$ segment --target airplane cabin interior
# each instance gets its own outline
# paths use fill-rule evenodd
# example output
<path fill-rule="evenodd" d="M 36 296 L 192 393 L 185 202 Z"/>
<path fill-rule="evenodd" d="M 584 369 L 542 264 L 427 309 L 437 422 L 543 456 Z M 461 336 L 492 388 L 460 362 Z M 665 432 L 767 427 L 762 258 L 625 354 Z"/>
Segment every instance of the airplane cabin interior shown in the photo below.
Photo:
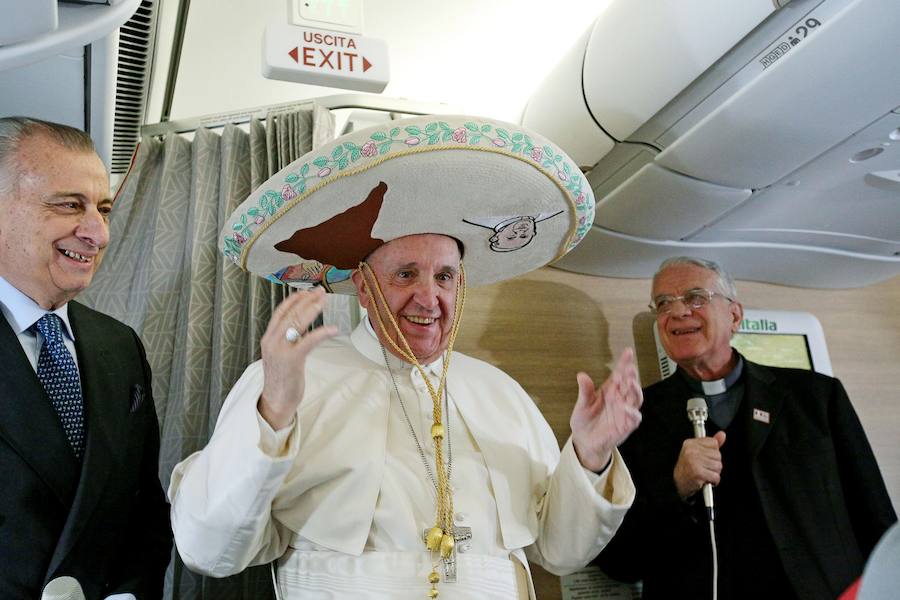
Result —
<path fill-rule="evenodd" d="M 89 132 L 108 171 L 116 199 L 106 260 L 80 299 L 132 326 L 147 343 L 163 445 L 160 473 L 165 485 L 175 463 L 202 446 L 214 426 L 223 399 L 247 362 L 258 357 L 258 341 L 285 288 L 248 280 L 217 250 L 224 219 L 257 187 L 298 157 L 341 135 L 411 116 L 469 115 L 493 119 L 539 133 L 569 154 L 596 201 L 593 224 L 577 247 L 558 261 L 531 273 L 469 290 L 455 349 L 498 366 L 521 384 L 547 419 L 561 445 L 568 439 L 577 370 L 603 379 L 624 347 L 635 347 L 642 386 L 651 385 L 675 370 L 662 349 L 648 303 L 651 278 L 662 259 L 687 254 L 717 261 L 735 276 L 746 315 L 734 342 L 748 358 L 830 374 L 842 380 L 872 446 L 895 509 L 900 508 L 900 65 L 900 4 L 895 0 L 498 0 L 366 0 L 0 0 L 0 116 L 26 115 L 72 125 Z M 192 576 L 176 563 L 167 579 L 167 597 L 225 598 L 234 585 L 265 586 L 272 575 L 263 567 L 222 581 Z M 557 577 L 534 565 L 534 587 L 540 599 L 632 598 L 632 587 L 609 591 L 586 574 Z M 324 317 L 347 331 L 361 318 L 353 300 L 330 299 Z M 206 311 L 231 296 L 240 311 Z"/>

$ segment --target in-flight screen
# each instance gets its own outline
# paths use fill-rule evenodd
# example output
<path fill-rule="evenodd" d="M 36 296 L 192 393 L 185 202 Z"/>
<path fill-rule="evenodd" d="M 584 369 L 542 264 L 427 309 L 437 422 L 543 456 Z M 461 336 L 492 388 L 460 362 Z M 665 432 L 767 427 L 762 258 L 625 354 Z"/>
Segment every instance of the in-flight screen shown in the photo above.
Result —
<path fill-rule="evenodd" d="M 737 332 L 732 339 L 732 345 L 744 356 L 751 361 L 768 366 L 795 368 L 810 370 L 813 368 L 806 336 L 802 334 L 766 334 L 747 332 Z"/>

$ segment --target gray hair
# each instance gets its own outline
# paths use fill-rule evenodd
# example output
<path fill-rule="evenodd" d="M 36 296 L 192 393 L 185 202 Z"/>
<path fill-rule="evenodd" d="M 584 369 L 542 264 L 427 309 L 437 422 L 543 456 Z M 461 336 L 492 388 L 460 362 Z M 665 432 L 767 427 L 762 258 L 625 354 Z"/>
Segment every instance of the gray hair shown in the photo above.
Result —
<path fill-rule="evenodd" d="M 0 117 L 0 194 L 5 194 L 11 188 L 17 170 L 13 162 L 21 144 L 27 138 L 38 135 L 45 135 L 61 146 L 71 150 L 89 152 L 96 152 L 95 147 L 90 135 L 79 129 L 66 125 L 38 119 L 20 116 Z"/>
<path fill-rule="evenodd" d="M 714 272 L 717 277 L 716 285 L 718 289 L 714 290 L 724 294 L 729 298 L 733 300 L 737 300 L 737 290 L 732 276 L 722 267 L 717 263 L 713 261 L 689 256 L 676 256 L 664 260 L 653 275 L 652 284 L 654 286 L 659 275 L 666 269 L 672 266 L 681 265 L 690 265 L 698 267 Z"/>

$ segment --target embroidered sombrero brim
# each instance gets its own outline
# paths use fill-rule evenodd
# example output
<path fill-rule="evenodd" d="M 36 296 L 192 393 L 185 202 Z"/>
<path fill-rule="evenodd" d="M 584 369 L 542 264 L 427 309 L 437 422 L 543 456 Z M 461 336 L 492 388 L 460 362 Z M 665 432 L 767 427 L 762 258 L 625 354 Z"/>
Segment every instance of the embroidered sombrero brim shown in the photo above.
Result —
<path fill-rule="evenodd" d="M 452 236 L 464 244 L 467 284 L 472 286 L 511 278 L 552 262 L 571 250 L 584 236 L 593 222 L 594 198 L 588 182 L 568 156 L 544 138 L 515 125 L 467 116 L 438 116 L 406 119 L 345 135 L 289 164 L 251 194 L 231 216 L 222 232 L 223 254 L 249 272 L 298 287 L 323 285 L 332 292 L 356 293 L 348 277 L 359 262 L 383 243 L 411 234 L 434 233 Z"/>

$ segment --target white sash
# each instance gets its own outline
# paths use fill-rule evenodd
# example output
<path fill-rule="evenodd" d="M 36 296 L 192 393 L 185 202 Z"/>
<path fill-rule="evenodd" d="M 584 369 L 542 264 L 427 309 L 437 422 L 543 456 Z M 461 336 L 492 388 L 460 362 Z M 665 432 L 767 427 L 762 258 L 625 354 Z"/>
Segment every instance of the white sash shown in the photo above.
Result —
<path fill-rule="evenodd" d="M 329 551 L 289 549 L 279 561 L 277 575 L 280 600 L 337 600 L 350 598 L 364 600 L 422 600 L 430 587 L 427 578 L 432 569 L 431 554 L 426 552 L 365 552 L 359 556 Z M 523 569 L 516 560 L 467 553 L 457 555 L 459 578 L 456 583 L 440 582 L 437 586 L 441 600 L 515 600 L 528 598 L 527 579 Z"/>

